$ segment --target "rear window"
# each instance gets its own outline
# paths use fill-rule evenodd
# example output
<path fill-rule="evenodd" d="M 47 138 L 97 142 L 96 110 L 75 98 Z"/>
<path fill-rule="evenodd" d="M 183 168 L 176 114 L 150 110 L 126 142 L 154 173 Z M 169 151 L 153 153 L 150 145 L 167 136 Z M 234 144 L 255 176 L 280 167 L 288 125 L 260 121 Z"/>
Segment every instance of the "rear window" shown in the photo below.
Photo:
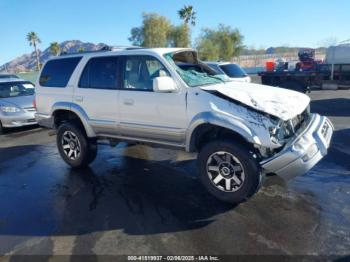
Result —
<path fill-rule="evenodd" d="M 43 69 L 39 79 L 40 86 L 51 87 L 66 87 L 71 76 L 75 68 L 81 59 L 81 57 L 73 57 L 71 58 L 57 59 L 48 61 Z"/>
<path fill-rule="evenodd" d="M 27 81 L 19 81 L 17 82 L 8 82 L 0 83 L 0 98 L 10 98 L 14 97 L 27 96 L 34 95 L 34 86 L 31 82 Z"/>
<path fill-rule="evenodd" d="M 90 59 L 85 67 L 80 79 L 79 86 L 81 88 L 104 89 L 117 89 L 118 83 L 118 58 L 111 56 L 109 57 L 98 57 Z"/>

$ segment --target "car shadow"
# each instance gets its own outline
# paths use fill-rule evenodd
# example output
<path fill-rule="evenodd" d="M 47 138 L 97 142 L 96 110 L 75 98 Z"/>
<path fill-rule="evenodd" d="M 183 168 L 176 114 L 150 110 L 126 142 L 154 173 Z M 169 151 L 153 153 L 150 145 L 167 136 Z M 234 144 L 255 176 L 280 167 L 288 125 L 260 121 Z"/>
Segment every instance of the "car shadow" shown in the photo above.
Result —
<path fill-rule="evenodd" d="M 310 101 L 311 111 L 315 113 L 319 113 L 320 115 L 331 116 L 346 117 L 350 116 L 350 99 L 346 98 L 336 98 L 332 99 L 314 100 Z"/>
<path fill-rule="evenodd" d="M 1 133 L 0 136 L 7 135 L 11 135 L 11 136 L 16 134 L 28 131 L 32 131 L 33 130 L 38 129 L 41 127 L 38 125 L 31 125 L 27 126 L 18 127 L 10 128 L 5 128 L 2 135 Z"/>
<path fill-rule="evenodd" d="M 79 235 L 102 231 L 121 230 L 128 235 L 143 235 L 185 231 L 204 227 L 215 221 L 215 216 L 232 210 L 234 206 L 220 202 L 210 195 L 199 182 L 195 174 L 194 160 L 186 160 L 173 162 L 169 160 L 151 161 L 130 156 L 124 156 L 118 157 L 108 156 L 102 152 L 91 167 L 77 170 L 68 168 L 51 147 L 39 146 L 22 146 L 13 148 L 9 151 L 13 157 L 16 151 L 22 154 L 12 160 L 8 158 L 4 159 L 2 164 L 4 168 L 0 173 L 0 182 L 2 186 L 0 194 L 0 204 L 3 208 L 0 212 L 0 235 L 37 236 L 60 235 Z M 12 161 L 18 166 L 12 166 Z"/>

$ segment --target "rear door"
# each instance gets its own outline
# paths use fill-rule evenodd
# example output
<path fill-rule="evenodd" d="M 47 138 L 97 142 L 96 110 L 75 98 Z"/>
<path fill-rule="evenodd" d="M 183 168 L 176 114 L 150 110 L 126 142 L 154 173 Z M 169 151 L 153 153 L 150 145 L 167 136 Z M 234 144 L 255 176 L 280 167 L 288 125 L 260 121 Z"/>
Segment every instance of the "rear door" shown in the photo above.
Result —
<path fill-rule="evenodd" d="M 71 77 L 78 64 L 82 58 L 81 56 L 77 57 L 62 57 L 53 59 L 48 61 L 44 66 L 41 72 L 36 85 L 36 104 L 38 113 L 49 115 L 53 106 L 57 102 L 72 102 L 73 89 L 74 89 L 70 79 L 75 77 Z"/>
<path fill-rule="evenodd" d="M 117 56 L 108 56 L 104 57 L 94 57 L 89 59 L 83 70 L 77 87 L 75 88 L 73 102 L 81 106 L 88 116 L 90 125 L 94 128 L 95 132 L 100 135 L 107 134 L 118 134 L 117 130 L 118 122 L 118 108 L 117 103 L 119 91 L 118 92 L 119 80 L 119 60 Z"/>

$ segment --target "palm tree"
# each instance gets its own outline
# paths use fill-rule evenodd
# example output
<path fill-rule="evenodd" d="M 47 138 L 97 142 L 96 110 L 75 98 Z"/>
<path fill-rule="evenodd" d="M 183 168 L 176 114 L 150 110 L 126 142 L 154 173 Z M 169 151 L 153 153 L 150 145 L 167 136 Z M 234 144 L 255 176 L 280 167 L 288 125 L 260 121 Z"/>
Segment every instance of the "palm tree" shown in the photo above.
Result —
<path fill-rule="evenodd" d="M 36 57 L 37 69 L 39 72 L 40 68 L 39 53 L 38 54 L 37 44 L 41 43 L 41 41 L 37 34 L 34 32 L 29 32 L 26 37 L 28 42 L 29 42 L 30 46 L 33 46 L 35 51 Z"/>
<path fill-rule="evenodd" d="M 58 56 L 61 52 L 61 48 L 58 42 L 52 42 L 50 45 L 50 50 L 53 55 Z"/>
<path fill-rule="evenodd" d="M 196 12 L 194 10 L 193 6 L 189 5 L 190 6 L 187 6 L 186 5 L 178 11 L 178 14 L 181 20 L 182 19 L 187 25 L 190 22 L 192 26 L 195 26 L 196 21 Z"/>

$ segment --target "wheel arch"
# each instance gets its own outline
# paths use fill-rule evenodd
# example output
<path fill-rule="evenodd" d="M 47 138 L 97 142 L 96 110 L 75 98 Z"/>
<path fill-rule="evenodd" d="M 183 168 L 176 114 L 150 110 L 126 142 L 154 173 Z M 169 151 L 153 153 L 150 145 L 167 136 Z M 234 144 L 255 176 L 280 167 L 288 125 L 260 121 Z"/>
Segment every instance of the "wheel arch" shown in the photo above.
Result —
<path fill-rule="evenodd" d="M 219 116 L 209 112 L 206 113 L 202 113 L 196 117 L 191 123 L 186 136 L 186 151 L 191 152 L 195 152 L 199 150 L 201 146 L 205 139 L 210 140 L 218 137 L 219 136 L 225 138 L 232 138 L 242 143 L 248 144 L 252 146 L 254 144 L 261 144 L 259 139 L 255 133 L 255 132 L 245 125 L 240 121 L 221 115 Z"/>
<path fill-rule="evenodd" d="M 96 137 L 96 135 L 94 131 L 88 122 L 88 117 L 86 113 L 80 106 L 73 103 L 65 102 L 59 102 L 54 105 L 51 114 L 54 120 L 54 127 L 57 128 L 59 123 L 64 120 L 68 118 L 68 119 L 78 121 L 84 129 L 85 132 L 88 137 Z"/>

